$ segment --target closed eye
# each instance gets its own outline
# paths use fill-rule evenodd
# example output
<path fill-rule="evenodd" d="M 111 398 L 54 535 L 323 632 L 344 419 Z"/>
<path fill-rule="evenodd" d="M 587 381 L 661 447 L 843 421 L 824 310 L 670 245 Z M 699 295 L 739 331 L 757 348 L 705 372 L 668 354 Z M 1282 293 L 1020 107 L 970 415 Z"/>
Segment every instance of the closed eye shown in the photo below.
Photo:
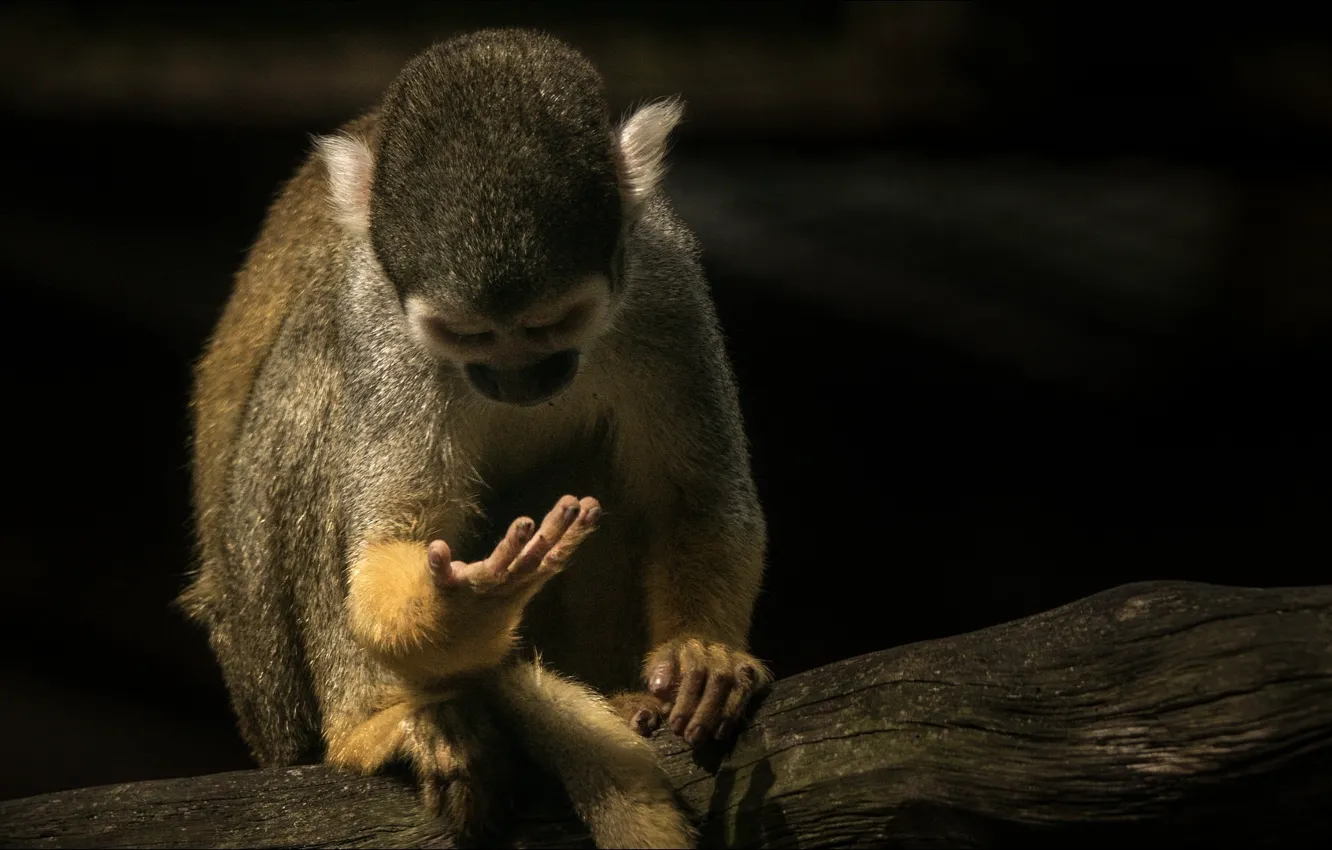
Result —
<path fill-rule="evenodd" d="M 481 333 L 453 335 L 453 339 L 456 344 L 465 347 L 472 347 L 483 346 L 493 342 L 494 338 L 493 332 L 481 332 Z"/>
<path fill-rule="evenodd" d="M 439 339 L 447 344 L 462 348 L 472 349 L 484 347 L 494 342 L 495 336 L 493 332 L 489 331 L 473 333 L 457 333 L 449 329 L 441 320 L 430 320 L 431 330 Z"/>
<path fill-rule="evenodd" d="M 575 332 L 587 322 L 590 310 L 587 306 L 581 305 L 571 310 L 559 319 L 553 322 L 524 328 L 524 334 L 532 339 L 540 340 Z"/>

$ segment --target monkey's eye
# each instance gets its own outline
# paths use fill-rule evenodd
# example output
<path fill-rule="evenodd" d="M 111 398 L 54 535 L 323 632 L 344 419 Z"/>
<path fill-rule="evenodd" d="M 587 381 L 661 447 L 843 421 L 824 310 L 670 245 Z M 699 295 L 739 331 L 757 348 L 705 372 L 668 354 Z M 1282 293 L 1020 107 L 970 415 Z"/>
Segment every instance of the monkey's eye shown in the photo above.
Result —
<path fill-rule="evenodd" d="M 441 321 L 433 319 L 430 323 L 432 332 L 436 334 L 443 342 L 457 347 L 470 349 L 487 346 L 494 341 L 494 333 L 489 331 L 473 333 L 458 333 L 451 330 Z"/>
<path fill-rule="evenodd" d="M 468 334 L 455 334 L 447 332 L 446 340 L 459 347 L 472 349 L 486 346 L 494 341 L 494 336 L 493 332 L 484 332 Z"/>
<path fill-rule="evenodd" d="M 524 328 L 524 334 L 531 339 L 542 340 L 576 331 L 586 322 L 590 310 L 585 304 L 574 308 L 554 322 Z"/>

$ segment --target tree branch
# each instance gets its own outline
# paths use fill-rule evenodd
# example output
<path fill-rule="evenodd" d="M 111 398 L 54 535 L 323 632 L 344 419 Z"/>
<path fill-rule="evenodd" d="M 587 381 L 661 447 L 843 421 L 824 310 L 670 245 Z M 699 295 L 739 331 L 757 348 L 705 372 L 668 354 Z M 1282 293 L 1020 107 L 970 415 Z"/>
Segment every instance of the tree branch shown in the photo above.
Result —
<path fill-rule="evenodd" d="M 653 741 L 685 805 L 699 817 L 705 844 L 733 846 L 1312 846 L 1332 831 L 1332 587 L 1259 590 L 1173 582 L 1126 585 L 1034 617 L 965 635 L 882 651 L 790 677 L 773 685 L 731 753 L 714 765 L 698 759 L 668 733 Z M 390 776 L 353 777 L 317 766 L 87 788 L 0 803 L 0 845 L 7 847 L 452 846 L 447 823 L 425 819 L 409 784 Z M 587 837 L 562 800 L 545 788 L 511 825 L 511 847 L 587 844 Z"/>

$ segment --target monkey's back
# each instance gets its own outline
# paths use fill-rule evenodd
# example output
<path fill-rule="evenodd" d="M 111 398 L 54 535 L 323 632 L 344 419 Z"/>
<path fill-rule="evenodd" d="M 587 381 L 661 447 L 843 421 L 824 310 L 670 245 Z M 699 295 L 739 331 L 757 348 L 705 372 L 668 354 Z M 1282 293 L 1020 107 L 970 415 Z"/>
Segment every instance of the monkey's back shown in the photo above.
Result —
<path fill-rule="evenodd" d="M 320 427 L 293 428 L 294 419 L 329 406 L 329 388 L 308 380 L 313 370 L 301 364 L 299 337 L 321 321 L 330 333 L 337 288 L 334 226 L 326 201 L 327 176 L 323 163 L 312 155 L 278 193 L 237 277 L 234 288 L 195 372 L 191 404 L 193 419 L 193 492 L 200 565 L 180 600 L 184 610 L 207 627 L 245 737 L 262 764 L 301 761 L 317 743 L 317 722 L 300 623 L 310 620 L 295 604 L 303 592 L 292 584 L 312 570 L 291 560 L 333 556 L 334 541 L 308 528 L 309 545 L 295 551 L 292 524 L 319 512 L 320 505 L 301 501 L 322 490 L 293 481 L 292 469 L 313 473 L 308 443 L 319 440 Z M 373 120 L 363 117 L 348 129 Z"/>
<path fill-rule="evenodd" d="M 317 289 L 333 285 L 326 275 L 332 223 L 325 199 L 326 170 L 317 157 L 310 157 L 283 187 L 269 208 L 259 234 L 235 280 L 234 287 L 200 361 L 196 366 L 190 404 L 193 418 L 193 491 L 197 531 L 204 567 L 183 599 L 192 614 L 203 616 L 210 597 L 208 564 L 221 556 L 232 456 L 254 383 L 287 316 L 302 298 L 315 296 Z M 349 125 L 348 130 L 370 124 L 373 118 L 361 118 Z"/>

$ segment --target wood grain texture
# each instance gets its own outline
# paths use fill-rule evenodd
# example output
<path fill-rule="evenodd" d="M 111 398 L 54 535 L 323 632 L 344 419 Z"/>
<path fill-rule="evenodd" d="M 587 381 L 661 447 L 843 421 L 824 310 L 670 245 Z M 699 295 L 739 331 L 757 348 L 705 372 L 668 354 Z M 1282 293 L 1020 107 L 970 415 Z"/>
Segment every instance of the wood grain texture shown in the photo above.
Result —
<path fill-rule="evenodd" d="M 830 665 L 775 683 L 729 755 L 697 758 L 668 733 L 653 740 L 684 803 L 698 816 L 705 845 L 746 847 L 963 846 L 1315 846 L 1332 831 L 1332 588 L 1246 589 L 1187 583 L 1130 584 L 1024 620 L 952 638 L 895 648 Z M 7 847 L 450 847 L 449 825 L 423 817 L 409 784 L 392 776 L 354 777 L 314 766 L 89 788 L 0 803 L 0 845 Z M 548 785 L 529 789 L 510 828 L 509 846 L 588 846 L 587 834 Z"/>

